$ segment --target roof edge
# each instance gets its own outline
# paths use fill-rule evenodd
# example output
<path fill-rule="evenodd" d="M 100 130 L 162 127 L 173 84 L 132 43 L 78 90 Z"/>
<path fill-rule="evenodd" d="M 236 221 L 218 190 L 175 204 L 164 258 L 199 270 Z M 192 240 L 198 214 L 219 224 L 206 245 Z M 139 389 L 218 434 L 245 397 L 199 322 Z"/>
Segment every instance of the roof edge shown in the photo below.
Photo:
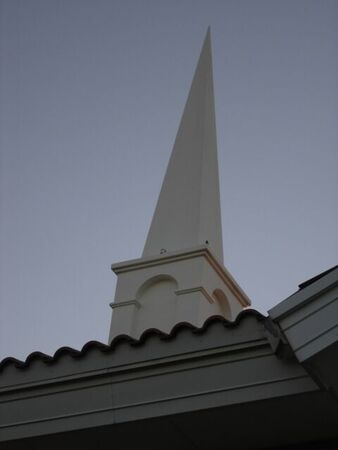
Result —
<path fill-rule="evenodd" d="M 260 321 L 266 321 L 268 318 L 256 310 L 252 309 L 245 309 L 239 313 L 234 321 L 230 321 L 219 315 L 209 317 L 201 327 L 197 327 L 187 322 L 181 322 L 175 325 L 168 334 L 155 328 L 148 329 L 143 332 L 139 339 L 136 339 L 124 334 L 116 336 L 109 345 L 94 340 L 88 342 L 79 350 L 66 346 L 59 348 L 52 356 L 39 351 L 35 351 L 29 354 L 24 361 L 18 359 L 14 357 L 7 357 L 0 361 L 0 372 L 9 366 L 13 366 L 18 369 L 25 369 L 34 361 L 39 360 L 47 364 L 54 364 L 63 355 L 69 355 L 74 358 L 82 358 L 90 350 L 94 348 L 102 352 L 113 352 L 116 346 L 122 343 L 127 343 L 132 346 L 139 346 L 144 344 L 150 338 L 155 336 L 162 340 L 172 340 L 176 337 L 178 333 L 184 330 L 189 330 L 195 334 L 203 334 L 213 323 L 222 323 L 227 328 L 233 328 L 238 326 L 242 320 L 248 317 L 253 317 Z"/>

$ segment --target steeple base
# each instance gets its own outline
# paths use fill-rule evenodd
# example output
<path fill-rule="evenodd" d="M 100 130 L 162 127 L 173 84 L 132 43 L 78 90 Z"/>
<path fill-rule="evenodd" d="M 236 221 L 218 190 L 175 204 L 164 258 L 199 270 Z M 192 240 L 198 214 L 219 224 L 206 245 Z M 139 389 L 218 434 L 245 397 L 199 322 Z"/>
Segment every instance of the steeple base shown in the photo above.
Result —
<path fill-rule="evenodd" d="M 208 247 L 200 246 L 190 249 L 162 254 L 158 256 L 138 259 L 112 265 L 112 269 L 118 277 L 114 302 L 111 305 L 113 312 L 109 342 L 117 335 L 125 334 L 138 339 L 144 331 L 150 328 L 155 328 L 167 333 L 179 322 L 188 322 L 198 327 L 202 326 L 207 318 L 214 315 L 221 315 L 230 320 L 234 320 L 240 311 L 251 304 L 249 299 L 226 269 L 217 260 Z"/>

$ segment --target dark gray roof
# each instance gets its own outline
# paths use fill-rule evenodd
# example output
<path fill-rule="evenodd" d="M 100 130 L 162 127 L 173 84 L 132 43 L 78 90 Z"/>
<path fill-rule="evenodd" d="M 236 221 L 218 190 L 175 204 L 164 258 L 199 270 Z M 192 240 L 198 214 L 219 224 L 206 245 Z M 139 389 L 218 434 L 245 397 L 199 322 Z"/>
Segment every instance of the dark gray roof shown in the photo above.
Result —
<path fill-rule="evenodd" d="M 327 270 L 322 272 L 319 274 L 299 284 L 299 288 L 300 290 L 303 289 L 308 286 L 325 276 L 333 271 L 338 268 L 338 265 L 336 265 Z"/>
<path fill-rule="evenodd" d="M 83 358 L 91 349 L 96 349 L 102 352 L 113 352 L 116 346 L 122 342 L 126 342 L 133 346 L 140 346 L 145 344 L 149 338 L 156 336 L 161 340 L 171 340 L 175 338 L 177 334 L 183 330 L 190 330 L 194 334 L 204 334 L 210 326 L 216 322 L 222 323 L 225 327 L 229 328 L 238 326 L 244 317 L 253 316 L 262 321 L 266 321 L 267 317 L 253 309 L 247 309 L 242 311 L 237 317 L 235 321 L 230 321 L 221 316 L 213 316 L 206 320 L 202 327 L 199 328 L 187 322 L 183 322 L 176 325 L 169 334 L 163 332 L 154 328 L 148 329 L 141 335 L 139 339 L 135 339 L 127 335 L 119 335 L 114 338 L 110 345 L 105 344 L 97 341 L 89 341 L 79 350 L 65 346 L 58 349 L 53 356 L 37 351 L 30 353 L 24 361 L 19 360 L 13 357 L 7 357 L 0 362 L 0 372 L 6 367 L 12 365 L 20 369 L 26 369 L 33 361 L 38 360 L 42 361 L 47 364 L 53 364 L 57 362 L 61 356 L 66 354 L 76 359 Z"/>

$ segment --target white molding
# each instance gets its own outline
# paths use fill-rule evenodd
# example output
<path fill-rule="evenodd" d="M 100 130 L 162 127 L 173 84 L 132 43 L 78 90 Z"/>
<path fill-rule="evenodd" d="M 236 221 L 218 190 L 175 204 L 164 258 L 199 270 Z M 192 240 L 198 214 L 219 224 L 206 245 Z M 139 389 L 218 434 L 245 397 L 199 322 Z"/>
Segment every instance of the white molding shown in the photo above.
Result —
<path fill-rule="evenodd" d="M 180 296 L 181 295 L 189 294 L 190 293 L 199 292 L 203 294 L 203 295 L 210 304 L 216 303 L 215 302 L 215 301 L 202 286 L 198 286 L 198 287 L 189 288 L 187 289 L 183 289 L 175 291 L 175 294 Z"/>
<path fill-rule="evenodd" d="M 123 301 L 115 302 L 117 303 L 113 302 L 109 303 L 109 306 L 113 309 L 121 307 L 128 306 L 132 305 L 138 307 L 136 308 L 141 308 L 141 304 L 136 299 L 132 299 L 132 300 Z"/>

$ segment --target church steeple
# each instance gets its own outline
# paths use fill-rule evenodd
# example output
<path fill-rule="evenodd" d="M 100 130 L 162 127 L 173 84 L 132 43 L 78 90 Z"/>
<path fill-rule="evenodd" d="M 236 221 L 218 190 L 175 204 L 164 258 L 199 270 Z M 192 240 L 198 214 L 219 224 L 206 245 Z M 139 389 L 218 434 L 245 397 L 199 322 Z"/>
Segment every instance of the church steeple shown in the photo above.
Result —
<path fill-rule="evenodd" d="M 162 251 L 174 251 L 198 245 L 208 244 L 220 262 L 223 262 L 222 228 L 221 221 L 216 132 L 210 30 L 208 29 L 199 59 L 172 152 L 142 256 L 151 256 L 158 255 Z"/>
<path fill-rule="evenodd" d="M 208 29 L 199 59 L 164 180 L 141 259 L 112 264 L 112 269 L 118 277 L 114 301 L 111 305 L 113 312 L 109 341 L 119 334 L 125 334 L 138 338 L 147 328 L 156 328 L 168 333 L 179 322 L 189 322 L 200 327 L 211 315 L 222 315 L 232 321 L 242 309 L 250 305 L 250 301 L 223 265 L 222 227 L 221 222 L 213 84 L 210 33 Z"/>

